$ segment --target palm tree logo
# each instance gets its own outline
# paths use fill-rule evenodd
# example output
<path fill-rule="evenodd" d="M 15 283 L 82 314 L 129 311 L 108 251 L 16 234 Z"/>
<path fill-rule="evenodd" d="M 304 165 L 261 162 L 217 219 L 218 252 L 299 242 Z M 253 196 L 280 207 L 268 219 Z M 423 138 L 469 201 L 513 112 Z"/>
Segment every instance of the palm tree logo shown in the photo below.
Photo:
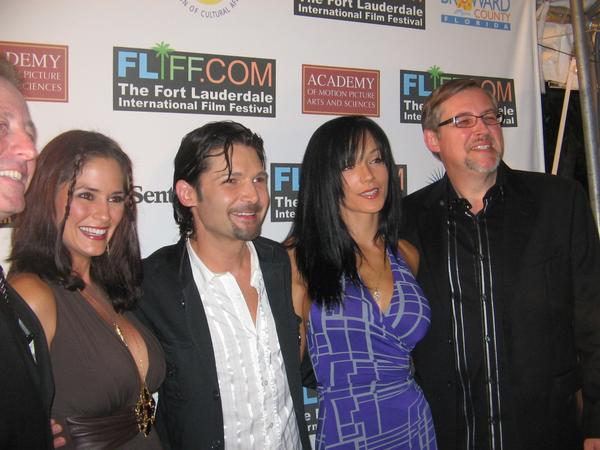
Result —
<path fill-rule="evenodd" d="M 439 80 L 444 73 L 441 69 L 441 68 L 436 65 L 434 65 L 427 71 L 433 81 L 433 90 L 435 90 L 438 86 Z"/>
<path fill-rule="evenodd" d="M 156 53 L 156 57 L 161 57 L 161 64 L 160 62 L 161 70 L 161 79 L 163 80 L 165 79 L 164 75 L 165 67 L 165 57 L 167 57 L 169 53 L 176 51 L 172 49 L 168 43 L 164 43 L 164 41 L 159 42 L 161 43 L 157 43 L 152 48 Z"/>

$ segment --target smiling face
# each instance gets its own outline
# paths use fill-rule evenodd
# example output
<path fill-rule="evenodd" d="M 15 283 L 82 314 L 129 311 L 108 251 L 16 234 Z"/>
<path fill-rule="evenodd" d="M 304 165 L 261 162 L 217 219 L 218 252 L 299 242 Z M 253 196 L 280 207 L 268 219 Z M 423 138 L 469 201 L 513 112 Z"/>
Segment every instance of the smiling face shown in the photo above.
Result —
<path fill-rule="evenodd" d="M 437 131 L 425 130 L 425 143 L 431 151 L 439 155 L 450 177 L 473 174 L 494 174 L 504 153 L 502 129 L 499 124 L 485 125 L 481 119 L 477 119 L 475 126 L 471 128 L 457 128 L 453 123 L 439 127 Z M 462 91 L 449 98 L 440 107 L 440 121 L 464 114 L 480 115 L 490 112 L 497 112 L 491 100 L 481 89 L 476 88 Z"/>
<path fill-rule="evenodd" d="M 224 155 L 218 155 L 223 149 L 215 150 L 216 156 L 209 158 L 209 167 L 200 175 L 197 189 L 181 179 L 176 184 L 177 196 L 182 205 L 191 208 L 194 220 L 195 235 L 197 240 L 228 241 L 249 241 L 259 236 L 269 203 L 267 184 L 268 176 L 254 148 L 240 144 L 233 144 L 231 155 L 231 175 L 229 175 Z"/>
<path fill-rule="evenodd" d="M 0 219 L 8 217 L 23 210 L 25 205 L 24 195 L 35 169 L 35 160 L 37 153 L 35 146 L 36 135 L 35 128 L 32 122 L 25 102 L 21 94 L 8 82 L 0 78 Z"/>
<path fill-rule="evenodd" d="M 343 199 L 340 208 L 340 213 L 346 224 L 352 214 L 377 214 L 383 209 L 387 195 L 389 173 L 381 155 L 381 151 L 371 134 L 367 132 L 363 141 L 363 145 L 358 147 L 355 164 L 342 170 Z"/>
<path fill-rule="evenodd" d="M 81 172 L 77 177 L 72 196 L 69 215 L 65 224 L 63 236 L 63 243 L 70 253 L 73 269 L 81 274 L 82 269 L 89 265 L 91 257 L 102 255 L 106 250 L 107 244 L 124 215 L 124 175 L 122 169 L 114 159 L 102 158 L 97 157 L 89 160 L 84 166 Z M 55 210 L 57 222 L 61 222 L 64 215 L 68 195 L 69 181 L 60 186 L 55 199 Z"/>

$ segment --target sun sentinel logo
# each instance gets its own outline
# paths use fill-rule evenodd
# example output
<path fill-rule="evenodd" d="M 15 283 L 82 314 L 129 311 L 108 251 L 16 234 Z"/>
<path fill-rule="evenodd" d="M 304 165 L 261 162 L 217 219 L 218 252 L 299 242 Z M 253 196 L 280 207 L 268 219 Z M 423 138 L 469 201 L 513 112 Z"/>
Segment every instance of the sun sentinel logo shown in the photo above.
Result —
<path fill-rule="evenodd" d="M 167 190 L 144 190 L 142 186 L 134 185 L 132 195 L 134 200 L 136 204 L 142 203 L 155 204 L 172 203 L 174 194 L 172 187 Z"/>
<path fill-rule="evenodd" d="M 456 25 L 472 26 L 507 31 L 511 31 L 511 0 L 441 0 L 442 5 L 447 5 L 447 10 L 448 14 L 441 14 L 441 22 Z"/>
<path fill-rule="evenodd" d="M 239 0 L 177 0 L 189 13 L 200 17 L 204 19 L 218 19 L 230 13 L 238 4 Z"/>

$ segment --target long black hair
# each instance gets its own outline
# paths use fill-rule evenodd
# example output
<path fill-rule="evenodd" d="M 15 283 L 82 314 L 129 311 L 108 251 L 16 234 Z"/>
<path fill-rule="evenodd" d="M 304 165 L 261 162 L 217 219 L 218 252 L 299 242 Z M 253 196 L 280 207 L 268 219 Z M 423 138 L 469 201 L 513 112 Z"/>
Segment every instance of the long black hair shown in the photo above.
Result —
<path fill-rule="evenodd" d="M 294 249 L 298 269 L 307 286 L 310 298 L 320 304 L 327 306 L 340 303 L 342 298 L 342 276 L 348 276 L 352 282 L 358 283 L 359 279 L 356 264 L 356 256 L 361 251 L 351 236 L 340 214 L 340 208 L 344 199 L 343 189 L 342 170 L 355 163 L 368 135 L 375 141 L 388 172 L 387 196 L 379 216 L 378 230 L 374 239 L 380 237 L 384 239 L 385 246 L 395 252 L 399 238 L 400 210 L 401 191 L 399 178 L 389 142 L 383 130 L 371 119 L 361 116 L 347 116 L 330 120 L 318 128 L 309 140 L 301 167 L 300 186 L 295 219 L 285 244 Z"/>
<path fill-rule="evenodd" d="M 141 295 L 142 269 L 136 223 L 136 206 L 132 194 L 133 186 L 131 161 L 114 140 L 100 133 L 80 130 L 72 130 L 61 134 L 48 143 L 38 158 L 36 171 L 26 195 L 26 208 L 16 219 L 11 256 L 11 272 L 19 273 L 28 272 L 36 274 L 46 282 L 56 282 L 69 290 L 83 289 L 85 285 L 79 274 L 73 271 L 70 254 L 63 242 L 63 233 L 77 179 L 88 162 L 96 157 L 115 160 L 123 173 L 124 213 L 110 240 L 110 252 L 92 258 L 90 273 L 92 280 L 105 290 L 116 311 L 132 309 Z M 55 200 L 60 188 L 66 183 L 68 187 L 67 200 L 64 212 L 55 211 Z"/>

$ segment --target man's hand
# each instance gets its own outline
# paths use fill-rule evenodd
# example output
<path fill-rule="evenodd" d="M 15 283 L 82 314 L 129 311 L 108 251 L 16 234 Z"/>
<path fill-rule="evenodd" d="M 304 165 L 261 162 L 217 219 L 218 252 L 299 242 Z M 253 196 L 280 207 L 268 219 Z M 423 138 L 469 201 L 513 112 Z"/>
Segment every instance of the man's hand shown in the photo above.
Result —
<path fill-rule="evenodd" d="M 584 450 L 600 450 L 600 438 L 588 438 L 584 440 Z"/>
<path fill-rule="evenodd" d="M 59 435 L 63 431 L 62 426 L 53 419 L 51 419 L 51 425 L 52 433 L 54 438 L 53 443 L 54 448 L 58 448 L 64 446 L 66 443 L 66 439 L 62 436 Z"/>

